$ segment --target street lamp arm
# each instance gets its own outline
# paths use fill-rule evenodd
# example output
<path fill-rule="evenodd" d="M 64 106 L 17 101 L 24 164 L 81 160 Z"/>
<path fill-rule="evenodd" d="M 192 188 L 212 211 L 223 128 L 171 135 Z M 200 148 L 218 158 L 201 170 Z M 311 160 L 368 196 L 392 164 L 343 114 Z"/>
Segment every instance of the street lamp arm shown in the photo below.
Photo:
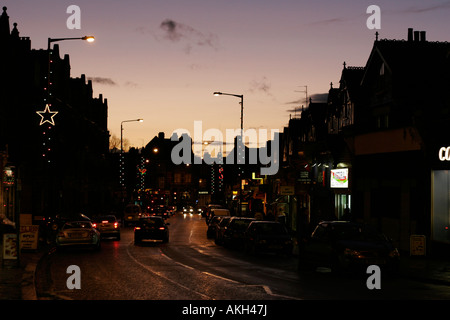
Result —
<path fill-rule="evenodd" d="M 122 124 L 126 122 L 133 122 L 138 121 L 139 122 L 143 122 L 143 119 L 135 119 L 131 120 L 125 120 L 120 123 Z"/>
<path fill-rule="evenodd" d="M 55 42 L 67 40 L 84 40 L 89 42 L 93 42 L 95 40 L 94 36 L 84 36 L 82 37 L 78 37 L 60 38 L 48 38 L 48 49 L 50 49 L 50 44 L 53 42 Z"/>
<path fill-rule="evenodd" d="M 223 95 L 233 96 L 241 98 L 243 98 L 243 95 L 232 94 L 219 92 L 214 92 L 215 97 L 216 96 Z"/>

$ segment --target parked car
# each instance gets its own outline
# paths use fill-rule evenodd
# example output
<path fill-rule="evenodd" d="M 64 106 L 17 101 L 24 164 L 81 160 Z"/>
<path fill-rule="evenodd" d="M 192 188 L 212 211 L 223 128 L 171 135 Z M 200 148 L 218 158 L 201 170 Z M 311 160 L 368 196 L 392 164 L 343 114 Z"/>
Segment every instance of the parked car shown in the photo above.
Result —
<path fill-rule="evenodd" d="M 207 232 L 207 238 L 215 238 L 216 236 L 217 229 L 221 221 L 224 217 L 226 217 L 231 218 L 228 216 L 217 216 L 213 218 L 208 225 Z"/>
<path fill-rule="evenodd" d="M 216 227 L 215 243 L 219 245 L 223 244 L 223 235 L 229 222 L 231 218 L 231 216 L 224 216 Z"/>
<path fill-rule="evenodd" d="M 114 237 L 118 240 L 120 240 L 120 226 L 118 221 L 114 215 L 108 215 L 104 216 L 98 216 L 93 218 L 93 227 L 97 229 L 100 233 L 102 237 L 109 236 Z"/>
<path fill-rule="evenodd" d="M 293 246 L 293 242 L 285 225 L 279 222 L 271 221 L 252 221 L 245 232 L 245 248 L 247 252 L 257 254 L 263 252 L 274 252 L 280 254 L 285 254 L 289 255 L 292 254 Z"/>
<path fill-rule="evenodd" d="M 206 219 L 205 220 L 207 225 L 214 217 L 219 216 L 231 216 L 230 210 L 223 208 L 214 208 L 214 207 L 209 210 L 209 213 Z"/>
<path fill-rule="evenodd" d="M 211 220 L 213 215 L 212 214 L 212 210 L 218 208 L 216 209 L 220 209 L 224 207 L 223 206 L 219 204 L 209 204 L 206 209 L 206 212 L 202 215 L 206 217 L 205 218 L 206 224 L 208 224 L 210 220 Z"/>
<path fill-rule="evenodd" d="M 71 221 L 65 223 L 57 234 L 56 239 L 56 244 L 57 248 L 69 247 L 76 246 L 86 246 L 98 249 L 100 248 L 100 238 L 101 240 L 100 232 L 96 228 L 95 229 L 90 221 Z"/>
<path fill-rule="evenodd" d="M 371 265 L 377 265 L 383 268 L 387 268 L 391 271 L 396 271 L 398 267 L 400 257 L 397 249 L 389 239 L 385 235 L 381 234 L 369 225 L 365 224 L 343 221 L 324 221 L 317 225 L 311 237 L 302 247 L 300 260 L 302 264 L 311 267 L 328 267 L 335 271 L 354 270 Z"/>
<path fill-rule="evenodd" d="M 157 240 L 161 241 L 165 243 L 169 241 L 169 229 L 168 227 L 169 223 L 165 223 L 164 218 L 157 216 L 153 216 L 149 217 L 141 218 L 136 225 L 134 229 L 134 241 L 136 245 L 142 242 L 142 240 Z"/>
<path fill-rule="evenodd" d="M 225 229 L 222 236 L 222 243 L 227 246 L 233 246 L 240 245 L 244 243 L 244 238 L 245 232 L 248 226 L 251 222 L 256 220 L 253 218 L 243 217 L 239 217 L 233 216 L 230 220 Z"/>

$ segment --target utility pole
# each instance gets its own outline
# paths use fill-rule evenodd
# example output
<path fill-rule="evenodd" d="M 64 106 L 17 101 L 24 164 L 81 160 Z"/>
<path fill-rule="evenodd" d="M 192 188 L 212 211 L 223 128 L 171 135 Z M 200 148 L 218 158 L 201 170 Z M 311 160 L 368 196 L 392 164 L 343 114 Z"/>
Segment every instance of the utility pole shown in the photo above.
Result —
<path fill-rule="evenodd" d="M 296 91 L 294 92 L 304 92 L 305 94 L 305 105 L 307 105 L 308 101 L 308 88 L 307 90 L 308 86 L 306 85 L 302 86 L 298 86 L 300 87 L 304 87 L 305 89 L 306 90 Z M 296 118 L 296 113 L 295 116 Z M 303 108 L 302 109 L 303 111 Z"/>

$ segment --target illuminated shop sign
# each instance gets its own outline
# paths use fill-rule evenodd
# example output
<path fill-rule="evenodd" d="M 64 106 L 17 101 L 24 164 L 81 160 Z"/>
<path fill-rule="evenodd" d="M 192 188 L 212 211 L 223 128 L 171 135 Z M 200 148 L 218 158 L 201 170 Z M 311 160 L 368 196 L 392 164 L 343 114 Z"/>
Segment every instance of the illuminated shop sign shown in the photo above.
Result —
<path fill-rule="evenodd" d="M 333 169 L 331 170 L 330 183 L 330 187 L 333 188 L 348 188 L 348 184 L 349 178 L 348 174 L 349 172 L 348 168 L 344 168 L 340 169 Z"/>
<path fill-rule="evenodd" d="M 448 147 L 441 147 L 439 150 L 439 160 L 442 161 L 450 161 L 450 146 Z"/>

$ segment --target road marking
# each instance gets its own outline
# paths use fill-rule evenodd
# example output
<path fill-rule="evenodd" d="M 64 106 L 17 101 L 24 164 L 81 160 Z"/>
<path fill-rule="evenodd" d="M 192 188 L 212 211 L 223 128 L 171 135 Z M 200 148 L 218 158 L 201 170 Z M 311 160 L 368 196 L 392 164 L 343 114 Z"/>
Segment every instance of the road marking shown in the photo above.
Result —
<path fill-rule="evenodd" d="M 157 272 L 153 270 L 148 266 L 140 262 L 134 257 L 132 255 L 129 250 L 130 245 L 134 243 L 132 241 L 128 247 L 127 245 L 127 253 L 129 256 L 134 262 L 142 267 L 151 273 L 157 276 L 162 278 L 167 281 L 188 291 L 201 296 L 203 299 L 210 300 L 214 300 L 214 299 L 197 291 L 191 289 L 167 277 L 160 272 Z"/>
<path fill-rule="evenodd" d="M 195 270 L 204 274 L 208 276 L 214 277 L 231 283 L 239 285 L 243 287 L 261 287 L 266 293 L 267 294 L 271 296 L 283 298 L 291 300 L 302 300 L 302 299 L 294 297 L 273 293 L 273 292 L 269 286 L 265 285 L 255 284 L 256 285 L 247 284 L 221 276 L 220 276 L 216 274 L 204 271 L 200 271 L 192 267 L 177 261 L 176 261 L 168 256 L 161 252 L 161 255 L 172 261 L 173 263 L 191 270 Z M 208 255 L 207 253 L 203 253 L 201 249 L 196 248 L 195 246 L 191 246 L 191 248 L 200 252 L 203 254 Z"/>

